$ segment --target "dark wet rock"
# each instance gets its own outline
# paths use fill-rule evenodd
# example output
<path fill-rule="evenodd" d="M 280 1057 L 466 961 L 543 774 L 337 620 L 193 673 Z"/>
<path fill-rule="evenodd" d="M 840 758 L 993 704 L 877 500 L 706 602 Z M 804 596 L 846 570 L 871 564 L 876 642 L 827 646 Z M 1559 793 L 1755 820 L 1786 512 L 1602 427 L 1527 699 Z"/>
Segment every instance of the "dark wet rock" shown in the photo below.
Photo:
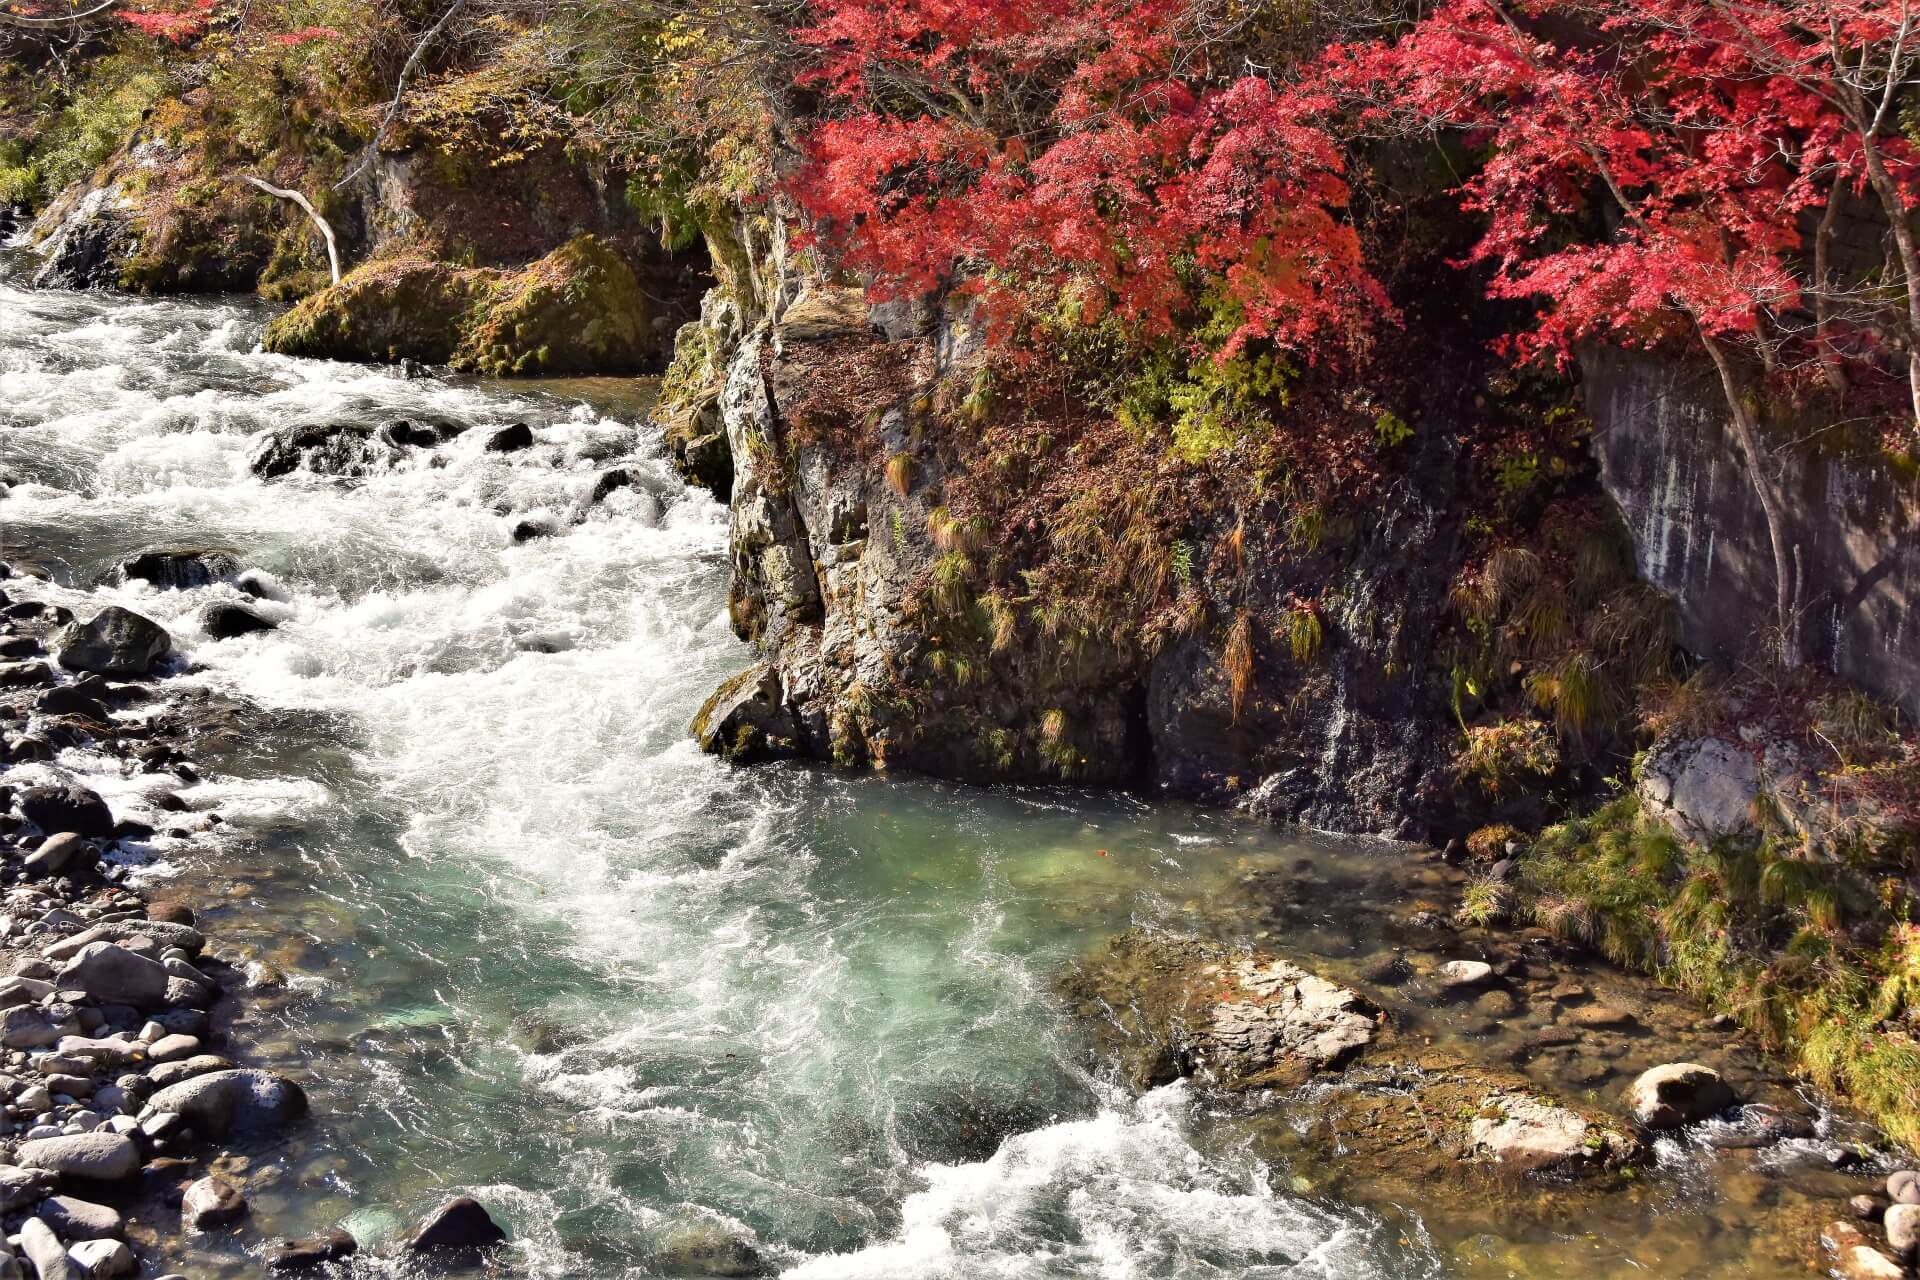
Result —
<path fill-rule="evenodd" d="M 203 1231 L 231 1224 L 247 1214 L 249 1205 L 241 1192 L 229 1182 L 217 1176 L 207 1176 L 192 1182 L 183 1192 L 181 1211 L 183 1225 L 192 1230 Z"/>
<path fill-rule="evenodd" d="M 16 1162 L 23 1167 L 43 1169 L 61 1176 L 96 1182 L 119 1181 L 136 1175 L 141 1163 L 138 1150 L 130 1140 L 118 1134 L 94 1132 L 28 1141 L 22 1144 L 16 1155 Z"/>
<path fill-rule="evenodd" d="M 118 606 L 109 606 L 87 623 L 69 626 L 57 639 L 55 654 L 59 664 L 67 669 L 119 676 L 146 676 L 173 650 L 168 632 L 151 620 Z"/>
<path fill-rule="evenodd" d="M 240 561 L 233 551 L 214 548 L 171 548 L 145 551 L 120 565 L 120 576 L 126 580 L 144 580 L 161 589 L 183 590 L 207 586 L 230 578 L 240 572 Z"/>
<path fill-rule="evenodd" d="M 0 638 L 0 659 L 22 659 L 34 657 L 41 653 L 43 648 L 39 641 L 30 636 L 12 636 Z"/>
<path fill-rule="evenodd" d="M 528 423 L 518 422 L 494 432 L 487 439 L 485 446 L 487 452 L 508 453 L 523 450 L 531 447 L 535 443 L 532 431 Z"/>
<path fill-rule="evenodd" d="M 110 713 L 103 703 L 81 691 L 76 685 L 64 685 L 49 689 L 35 700 L 35 710 L 44 715 L 85 719 L 104 726 L 111 720 Z"/>
<path fill-rule="evenodd" d="M 358 1250 L 358 1243 L 350 1233 L 337 1228 L 324 1234 L 282 1241 L 271 1250 L 267 1257 L 267 1269 L 276 1272 L 295 1272 L 312 1270 L 354 1255 Z"/>
<path fill-rule="evenodd" d="M 1198 1075 L 1233 1089 L 1298 1083 L 1318 1072 L 1335 1069 L 1373 1041 L 1376 1011 L 1362 997 L 1281 959 L 1233 949 L 1195 939 L 1138 929 L 1124 932 L 1079 967 L 1068 986 L 1076 995 L 1114 1010 L 1113 1039 L 1136 1085 L 1161 1084 L 1180 1075 Z"/>
<path fill-rule="evenodd" d="M 71 833 L 88 838 L 103 838 L 112 835 L 114 821 L 108 806 L 96 793 L 77 784 L 64 786 L 40 786 L 27 788 L 18 793 L 16 802 L 23 816 L 45 833 Z"/>
<path fill-rule="evenodd" d="M 414 1226 L 407 1247 L 413 1253 L 428 1253 L 474 1251 L 504 1242 L 507 1236 L 481 1205 L 471 1198 L 462 1196 L 446 1202 Z"/>
<path fill-rule="evenodd" d="M 1848 1202 L 1850 1210 L 1862 1221 L 1875 1222 L 1879 1221 L 1888 1206 L 1884 1200 L 1871 1195 L 1862 1194 L 1851 1197 Z"/>
<path fill-rule="evenodd" d="M 64 1239 L 71 1241 L 116 1238 L 125 1235 L 125 1223 L 119 1212 L 111 1208 L 71 1196 L 61 1195 L 48 1197 L 35 1212 Z"/>
<path fill-rule="evenodd" d="M 232 1132 L 262 1132 L 276 1130 L 304 1116 L 308 1108 L 306 1096 L 298 1085 L 270 1071 L 255 1069 L 219 1070 L 164 1087 L 150 1098 L 142 1114 L 178 1113 L 199 1133 L 220 1138 Z"/>
<path fill-rule="evenodd" d="M 396 449 L 411 448 L 429 448 L 441 443 L 442 433 L 431 426 L 419 425 L 403 419 L 388 424 L 379 429 L 378 435 L 383 442 Z"/>
<path fill-rule="evenodd" d="M 47 663 L 39 661 L 0 663 L 0 688 L 22 688 L 51 683 L 55 677 L 52 669 Z"/>
<path fill-rule="evenodd" d="M 238 604 L 221 602 L 207 605 L 199 615 L 200 624 L 211 638 L 226 639 L 273 630 L 277 625 L 254 611 Z"/>
<path fill-rule="evenodd" d="M 604 473 L 598 478 L 589 498 L 589 505 L 597 505 L 619 489 L 632 487 L 635 482 L 633 474 L 625 468 L 614 468 Z"/>
<path fill-rule="evenodd" d="M 1635 1123 L 1649 1130 L 1667 1130 L 1707 1118 L 1731 1105 L 1736 1099 L 1718 1072 L 1695 1063 L 1674 1063 L 1651 1068 L 1635 1079 L 1628 1088 L 1627 1105 Z"/>
<path fill-rule="evenodd" d="M 261 570 L 253 569 L 240 574 L 234 581 L 234 586 L 250 598 L 280 602 L 291 600 L 291 592 L 273 576 Z"/>
<path fill-rule="evenodd" d="M 1750 1103 L 1732 1110 L 1702 1127 L 1699 1137 L 1706 1146 L 1731 1150 L 1763 1148 L 1786 1140 L 1811 1138 L 1815 1131 L 1814 1123 L 1806 1117 L 1787 1113 L 1767 1104 Z"/>
<path fill-rule="evenodd" d="M 1376 986 L 1397 987 L 1410 980 L 1415 975 L 1412 967 L 1404 957 L 1393 955 L 1381 957 L 1370 962 L 1361 969 L 1359 974 L 1360 980 Z"/>
<path fill-rule="evenodd" d="M 549 536 L 555 531 L 549 523 L 539 520 L 524 520 L 517 523 L 512 529 L 511 536 L 514 543 L 518 544 Z"/>
<path fill-rule="evenodd" d="M 370 426 L 349 424 L 287 426 L 266 433 L 257 440 L 248 458 L 251 472 L 262 479 L 280 478 L 298 470 L 334 477 L 358 478 L 389 468 L 399 455 L 395 448 L 379 438 Z"/>

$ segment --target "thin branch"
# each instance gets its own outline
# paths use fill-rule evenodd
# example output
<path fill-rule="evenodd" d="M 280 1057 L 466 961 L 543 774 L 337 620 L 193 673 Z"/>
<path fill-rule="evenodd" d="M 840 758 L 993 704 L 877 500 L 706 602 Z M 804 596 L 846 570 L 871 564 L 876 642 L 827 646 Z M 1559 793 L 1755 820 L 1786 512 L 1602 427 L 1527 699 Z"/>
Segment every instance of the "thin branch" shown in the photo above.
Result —
<path fill-rule="evenodd" d="M 387 133 L 398 116 L 410 81 L 425 53 L 451 21 L 467 5 L 467 0 L 453 0 L 439 19 L 421 36 L 403 66 L 397 80 L 394 93 L 374 134 L 359 160 L 333 187 L 337 192 L 362 176 L 372 164 Z"/>
<path fill-rule="evenodd" d="M 327 249 L 332 283 L 338 285 L 341 280 L 341 272 L 335 235 L 329 223 L 317 210 L 306 196 L 297 191 L 275 186 L 255 176 L 242 176 L 240 180 L 272 196 L 293 202 L 306 212 L 323 236 Z"/>

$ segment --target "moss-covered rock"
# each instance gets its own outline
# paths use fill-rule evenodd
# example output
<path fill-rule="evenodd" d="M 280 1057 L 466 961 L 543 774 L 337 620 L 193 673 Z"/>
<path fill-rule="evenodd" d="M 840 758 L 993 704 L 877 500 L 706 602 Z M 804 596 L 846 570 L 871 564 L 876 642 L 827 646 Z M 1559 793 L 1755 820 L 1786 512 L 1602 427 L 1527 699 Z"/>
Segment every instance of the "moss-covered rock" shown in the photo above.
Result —
<path fill-rule="evenodd" d="M 578 237 L 510 279 L 468 334 L 453 362 L 455 366 L 495 376 L 638 372 L 655 354 L 652 307 L 629 263 L 603 239 L 588 235 Z"/>
<path fill-rule="evenodd" d="M 595 237 L 582 236 L 520 271 L 459 267 L 415 255 L 374 261 L 351 272 L 341 283 L 301 302 L 268 327 L 265 349 L 279 354 L 380 362 L 409 359 L 497 376 L 624 373 L 640 371 L 654 355 L 651 306 L 630 266 L 612 247 Z"/>
<path fill-rule="evenodd" d="M 309 297 L 278 318 L 267 329 L 263 341 L 266 351 L 284 355 L 381 362 L 409 359 L 430 363 L 447 363 L 460 351 L 480 312 L 502 291 L 502 272 L 451 266 L 417 256 L 371 262 L 349 273 L 339 284 Z"/>

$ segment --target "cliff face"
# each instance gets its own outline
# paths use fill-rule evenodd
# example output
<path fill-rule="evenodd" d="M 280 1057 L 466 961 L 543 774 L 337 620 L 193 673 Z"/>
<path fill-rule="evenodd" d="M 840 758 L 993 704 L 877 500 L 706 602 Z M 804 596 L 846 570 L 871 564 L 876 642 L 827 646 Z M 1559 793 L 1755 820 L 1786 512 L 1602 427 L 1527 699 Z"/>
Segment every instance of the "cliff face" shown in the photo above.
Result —
<path fill-rule="evenodd" d="M 1756 636 L 1775 625 L 1773 569 L 1765 517 L 1729 431 L 1717 386 L 1689 366 L 1630 352 L 1590 352 L 1583 365 L 1603 484 L 1629 524 L 1641 576 L 1673 597 L 1687 648 L 1703 656 L 1734 663 L 1753 656 Z M 1896 474 L 1874 448 L 1849 448 L 1845 426 L 1776 410 L 1769 437 L 1782 445 L 1773 457 L 1802 588 L 1801 644 L 1808 660 L 1920 715 L 1920 625 L 1913 620 L 1920 601 L 1920 477 Z"/>
<path fill-rule="evenodd" d="M 737 633 L 757 644 L 761 662 L 717 693 L 694 727 L 709 749 L 742 762 L 794 756 L 979 781 L 1061 781 L 1138 786 L 1328 828 L 1415 837 L 1462 821 L 1452 770 L 1454 735 L 1433 637 L 1443 628 L 1448 588 L 1461 556 L 1458 446 L 1436 433 L 1383 504 L 1333 512 L 1310 546 L 1286 532 L 1281 511 L 1197 521 L 1185 562 L 1204 566 L 1232 556 L 1245 570 L 1202 582 L 1198 614 L 1157 649 L 1123 645 L 1098 635 L 1050 633 L 1038 603 L 973 641 L 964 604 L 942 609 L 942 560 L 956 549 L 1019 559 L 1034 531 L 1018 527 L 958 531 L 944 505 L 991 462 L 937 449 L 917 421 L 941 384 L 962 377 L 979 353 L 978 338 L 958 315 L 911 317 L 898 308 L 867 309 L 855 291 L 812 286 L 772 321 L 748 332 L 724 367 L 723 383 L 687 397 L 722 426 L 731 458 L 732 614 Z M 823 431 L 815 420 L 821 387 L 848 385 L 880 388 L 851 427 Z M 1329 602 L 1308 643 L 1285 639 L 1300 596 Z M 682 338 L 685 349 L 724 350 L 725 333 Z"/>

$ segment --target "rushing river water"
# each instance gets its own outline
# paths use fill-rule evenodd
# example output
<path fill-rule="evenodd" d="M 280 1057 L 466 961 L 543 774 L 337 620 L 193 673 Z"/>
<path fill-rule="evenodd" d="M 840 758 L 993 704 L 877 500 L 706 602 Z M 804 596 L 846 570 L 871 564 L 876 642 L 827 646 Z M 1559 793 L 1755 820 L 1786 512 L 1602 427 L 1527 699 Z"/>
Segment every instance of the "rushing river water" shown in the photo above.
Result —
<path fill-rule="evenodd" d="M 1619 1210 L 1602 1239 L 1583 1223 L 1523 1246 L 1486 1231 L 1438 1240 L 1421 1206 L 1341 1203 L 1276 1170 L 1184 1086 L 1135 1097 L 1104 1079 L 1053 989 L 1064 964 L 1114 931 L 1141 920 L 1234 933 L 1350 961 L 1380 950 L 1379 922 L 1427 890 L 1404 855 L 1248 831 L 1222 816 L 1070 792 L 973 790 L 788 767 L 736 772 L 697 753 L 685 726 L 704 696 L 747 658 L 726 624 L 725 509 L 679 484 L 643 421 L 644 383 L 493 385 L 256 354 L 263 311 L 248 305 L 27 292 L 0 278 L 0 477 L 8 481 L 0 554 L 50 571 L 42 595 L 84 612 L 114 600 L 168 625 L 200 684 L 260 707 L 184 798 L 226 819 L 215 835 L 154 842 L 163 861 L 142 873 L 196 905 L 213 934 L 251 957 L 272 996 L 234 1032 L 239 1050 L 308 1081 L 317 1115 L 291 1142 L 241 1158 L 260 1231 L 294 1235 L 342 1223 L 375 1246 L 453 1191 L 473 1193 L 510 1227 L 520 1272 L 542 1278 L 744 1273 L 749 1264 L 800 1277 L 1243 1277 L 1618 1274 L 1766 1274 L 1744 1224 L 1799 1192 L 1777 1179 L 1730 1208 L 1684 1152 L 1668 1185 Z M 393 472 L 350 484 L 300 475 L 262 484 L 245 465 L 252 437 L 275 425 L 406 418 L 475 428 Z M 194 616 L 231 585 L 168 593 L 116 581 L 112 568 L 135 551 L 162 545 L 226 546 L 279 583 L 274 633 L 214 642 Z M 184 1259 L 198 1276 L 254 1274 L 262 1234 L 244 1232 Z M 152 785 L 73 754 L 59 762 L 137 816 Z M 1264 917 L 1247 885 L 1284 873 L 1299 892 L 1293 913 Z M 483 451 L 487 428 L 531 422 L 536 448 L 508 456 Z M 589 507 L 596 476 L 617 464 L 637 483 Z M 509 531 L 531 517 L 555 534 L 516 545 Z"/>

